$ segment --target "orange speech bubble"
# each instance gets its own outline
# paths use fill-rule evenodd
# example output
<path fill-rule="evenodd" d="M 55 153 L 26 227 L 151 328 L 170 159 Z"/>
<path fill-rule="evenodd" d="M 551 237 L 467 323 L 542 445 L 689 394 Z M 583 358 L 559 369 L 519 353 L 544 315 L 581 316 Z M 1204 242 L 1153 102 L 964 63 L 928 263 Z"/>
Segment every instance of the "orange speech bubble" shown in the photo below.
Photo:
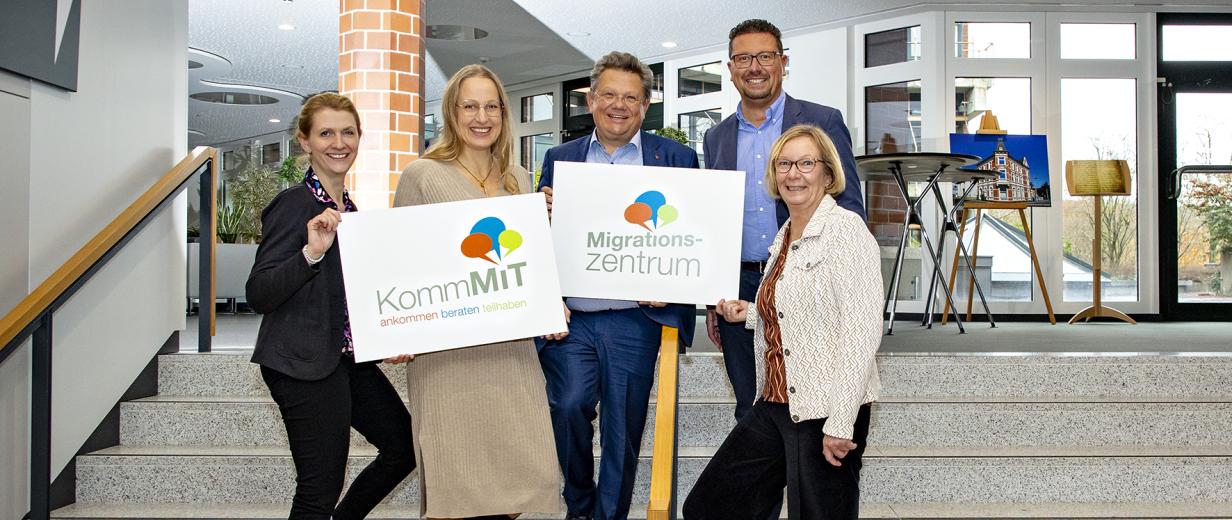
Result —
<path fill-rule="evenodd" d="M 474 258 L 482 258 L 494 264 L 498 264 L 486 255 L 492 250 L 492 239 L 484 233 L 474 233 L 464 238 L 461 244 L 461 253 L 467 257 Z"/>
<path fill-rule="evenodd" d="M 650 231 L 652 230 L 643 223 L 650 219 L 652 214 L 652 210 L 648 204 L 637 202 L 627 207 L 624 213 L 624 217 L 629 223 L 636 224 Z"/>

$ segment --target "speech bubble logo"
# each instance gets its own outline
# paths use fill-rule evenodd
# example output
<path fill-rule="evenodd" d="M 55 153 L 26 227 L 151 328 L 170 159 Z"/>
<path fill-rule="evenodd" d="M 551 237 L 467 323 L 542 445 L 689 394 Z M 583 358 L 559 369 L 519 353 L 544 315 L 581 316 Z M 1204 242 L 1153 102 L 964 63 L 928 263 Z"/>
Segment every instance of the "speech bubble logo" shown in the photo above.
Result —
<path fill-rule="evenodd" d="M 644 203 L 636 202 L 625 209 L 624 216 L 626 221 L 633 224 L 638 225 L 650 231 L 652 230 L 644 224 L 651 219 L 653 212 L 652 208 Z"/>
<path fill-rule="evenodd" d="M 511 254 L 523 244 L 523 237 L 518 231 L 507 229 L 499 235 L 499 245 L 505 248 L 504 256 Z"/>
<path fill-rule="evenodd" d="M 498 263 L 489 257 L 486 254 L 493 249 L 491 238 L 487 235 L 482 233 L 472 233 L 463 239 L 461 246 L 461 251 L 464 256 L 471 258 L 481 258 L 494 264 Z"/>
<path fill-rule="evenodd" d="M 624 214 L 626 221 L 652 231 L 645 223 L 649 221 L 656 229 L 661 226 L 669 224 L 679 218 L 679 211 L 673 206 L 666 204 L 666 198 L 661 192 L 652 190 L 643 193 L 636 198 L 634 203 L 627 207 Z"/>
<path fill-rule="evenodd" d="M 497 217 L 486 217 L 476 222 L 472 227 L 469 235 L 462 240 L 461 251 L 465 257 L 483 259 L 494 264 L 499 264 L 499 261 L 523 245 L 524 239 L 520 232 L 511 229 L 507 229 L 505 223 Z M 493 251 L 496 255 L 496 261 L 490 255 Z"/>

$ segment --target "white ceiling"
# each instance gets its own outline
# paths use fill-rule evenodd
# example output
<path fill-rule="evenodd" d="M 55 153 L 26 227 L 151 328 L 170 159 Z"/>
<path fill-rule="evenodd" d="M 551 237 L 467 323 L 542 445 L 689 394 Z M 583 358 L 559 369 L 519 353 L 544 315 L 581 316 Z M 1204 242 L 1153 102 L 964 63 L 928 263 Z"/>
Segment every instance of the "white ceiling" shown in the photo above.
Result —
<path fill-rule="evenodd" d="M 509 86 L 587 70 L 594 59 L 612 50 L 628 51 L 652 63 L 667 55 L 725 43 L 729 29 L 742 20 L 755 17 L 769 20 L 786 31 L 938 2 L 911 0 L 628 0 L 617 3 L 593 0 L 425 0 L 425 23 L 476 26 L 490 33 L 486 38 L 470 41 L 425 40 L 426 100 L 438 99 L 448 74 L 469 63 L 486 62 Z M 189 47 L 222 57 L 221 65 L 190 71 L 190 93 L 202 90 L 200 81 L 259 87 L 285 92 L 284 102 L 257 107 L 232 107 L 189 100 L 189 145 L 216 144 L 253 137 L 288 127 L 300 104 L 295 98 L 337 88 L 338 0 L 189 0 Z M 1014 8 L 1027 4 L 1075 6 L 1072 0 L 1028 0 L 1012 3 L 989 0 L 966 0 L 965 7 L 987 10 Z M 1176 0 L 1186 5 L 1231 5 L 1232 0 Z M 1125 0 L 1086 0 L 1083 4 L 1125 6 Z M 294 25 L 294 31 L 279 30 L 278 24 Z M 665 40 L 677 43 L 674 49 L 663 48 Z M 281 119 L 282 123 L 268 123 L 271 118 Z"/>

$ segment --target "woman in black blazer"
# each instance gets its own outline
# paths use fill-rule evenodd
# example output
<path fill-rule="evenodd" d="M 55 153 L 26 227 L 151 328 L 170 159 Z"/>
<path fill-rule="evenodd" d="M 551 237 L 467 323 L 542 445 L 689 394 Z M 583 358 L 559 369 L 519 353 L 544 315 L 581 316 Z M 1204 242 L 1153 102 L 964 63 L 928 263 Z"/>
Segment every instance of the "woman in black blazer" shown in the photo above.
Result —
<path fill-rule="evenodd" d="M 299 115 L 297 136 L 311 163 L 303 182 L 281 192 L 262 212 L 263 239 L 247 284 L 247 300 L 254 310 L 263 315 L 252 360 L 261 365 L 261 374 L 282 414 L 296 471 L 296 489 L 290 519 L 355 519 L 363 518 L 415 468 L 410 416 L 396 391 L 375 363 L 355 363 L 338 249 L 333 242 L 342 213 L 356 210 L 344 187 L 344 179 L 357 154 L 361 132 L 358 113 L 349 98 L 325 92 L 308 99 Z M 355 479 L 343 500 L 338 501 L 344 482 L 352 426 L 380 451 L 378 455 Z"/>

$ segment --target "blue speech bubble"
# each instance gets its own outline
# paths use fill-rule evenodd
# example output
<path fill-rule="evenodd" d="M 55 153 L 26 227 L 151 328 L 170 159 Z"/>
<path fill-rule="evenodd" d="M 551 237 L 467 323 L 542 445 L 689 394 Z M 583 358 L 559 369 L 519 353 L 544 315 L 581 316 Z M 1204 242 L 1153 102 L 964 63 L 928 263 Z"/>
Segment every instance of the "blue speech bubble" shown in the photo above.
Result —
<path fill-rule="evenodd" d="M 506 226 L 502 220 L 496 217 L 487 217 L 478 221 L 471 229 L 471 234 L 477 233 L 481 233 L 490 237 L 493 245 L 493 249 L 496 253 L 499 260 L 501 257 L 499 242 L 499 238 L 502 232 L 506 231 Z"/>
<path fill-rule="evenodd" d="M 666 198 L 660 191 L 647 191 L 636 198 L 635 202 L 643 203 L 651 208 L 651 220 L 657 229 L 658 217 L 658 212 L 660 207 L 666 204 Z"/>

